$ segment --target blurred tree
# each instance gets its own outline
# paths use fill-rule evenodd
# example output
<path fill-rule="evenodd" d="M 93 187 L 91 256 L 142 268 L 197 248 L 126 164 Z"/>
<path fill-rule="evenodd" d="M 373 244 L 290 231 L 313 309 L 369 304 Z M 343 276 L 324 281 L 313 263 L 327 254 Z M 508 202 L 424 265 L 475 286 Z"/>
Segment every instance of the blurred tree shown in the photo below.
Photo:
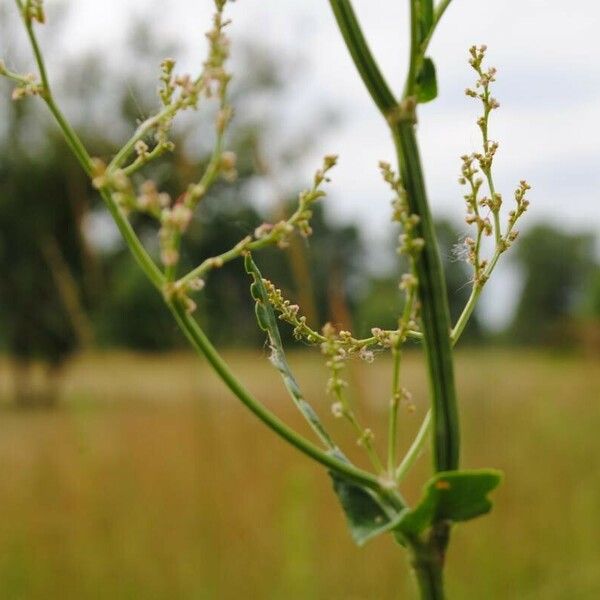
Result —
<path fill-rule="evenodd" d="M 568 323 L 582 307 L 586 285 L 593 272 L 594 262 L 594 236 L 590 234 L 570 234 L 551 225 L 543 224 L 535 227 L 527 232 L 516 246 L 515 257 L 523 273 L 523 286 L 513 322 L 510 329 L 511 338 L 519 343 L 532 344 L 543 344 L 562 343 L 573 341 L 566 338 L 569 330 Z"/>
<path fill-rule="evenodd" d="M 82 233 L 82 221 L 88 204 L 85 181 L 61 141 L 51 137 L 44 152 L 31 155 L 17 141 L 18 136 L 8 135 L 0 144 L 0 153 L 5 157 L 0 166 L 0 278 L 0 326 L 6 347 L 15 359 L 15 397 L 18 404 L 24 406 L 55 404 L 57 389 L 57 375 L 63 363 L 76 348 L 90 344 L 93 336 L 87 313 L 88 299 L 83 291 L 84 274 L 90 275 L 93 269 L 91 253 Z M 41 391 L 36 391 L 30 386 L 29 367 L 34 359 L 41 359 L 46 366 L 47 380 Z"/>
<path fill-rule="evenodd" d="M 584 308 L 584 314 L 591 318 L 600 319 L 600 265 L 596 264 L 593 268 L 589 278 L 587 287 L 585 291 Z"/>

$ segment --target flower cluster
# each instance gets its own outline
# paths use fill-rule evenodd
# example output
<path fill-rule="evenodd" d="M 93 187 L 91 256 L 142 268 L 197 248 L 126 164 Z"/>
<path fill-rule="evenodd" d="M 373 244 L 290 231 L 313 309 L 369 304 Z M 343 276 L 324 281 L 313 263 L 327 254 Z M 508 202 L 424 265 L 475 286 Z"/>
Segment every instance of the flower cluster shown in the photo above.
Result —
<path fill-rule="evenodd" d="M 395 195 L 392 201 L 392 221 L 401 224 L 402 232 L 399 237 L 399 243 L 398 252 L 413 258 L 419 254 L 424 246 L 424 240 L 416 235 L 416 230 L 420 222 L 419 216 L 415 214 L 411 214 L 408 203 L 407 194 L 400 179 L 393 171 L 390 164 L 384 161 L 380 161 L 379 168 L 383 178 L 389 185 Z"/>
<path fill-rule="evenodd" d="M 472 46 L 469 51 L 469 63 L 478 76 L 474 88 L 466 88 L 466 95 L 479 100 L 483 108 L 483 114 L 476 120 L 482 136 L 482 151 L 462 156 L 461 175 L 458 182 L 467 188 L 464 198 L 466 202 L 466 223 L 475 227 L 476 237 L 465 237 L 463 245 L 467 261 L 474 266 L 474 286 L 481 289 L 489 277 L 499 255 L 507 249 L 517 236 L 514 226 L 518 220 L 527 209 L 529 203 L 525 196 L 530 186 L 523 180 L 515 193 L 516 209 L 510 212 L 506 232 L 502 232 L 500 213 L 503 203 L 502 195 L 496 191 L 493 176 L 493 163 L 499 146 L 498 142 L 489 139 L 489 119 L 491 112 L 499 108 L 499 102 L 492 96 L 491 85 L 496 79 L 497 72 L 495 68 L 484 68 L 484 62 L 487 46 Z M 496 251 L 492 261 L 481 258 L 482 238 L 494 235 L 496 243 Z M 488 195 L 481 194 L 484 181 L 487 183 Z"/>
<path fill-rule="evenodd" d="M 26 97 L 33 96 L 43 95 L 44 91 L 44 87 L 33 74 L 26 74 L 14 89 L 12 93 L 12 98 L 15 102 Z"/>
<path fill-rule="evenodd" d="M 26 0 L 23 7 L 23 14 L 25 21 L 29 24 L 34 21 L 35 21 L 43 25 L 46 21 L 45 13 L 43 0 Z"/>
<path fill-rule="evenodd" d="M 312 207 L 317 200 L 325 195 L 321 188 L 322 183 L 331 181 L 326 174 L 337 164 L 338 157 L 334 154 L 325 156 L 322 168 L 317 171 L 314 176 L 314 181 L 312 189 L 303 192 L 299 195 L 298 204 L 298 210 L 293 218 L 293 224 L 304 238 L 312 235 L 312 229 L 310 225 L 310 220 L 313 214 Z"/>

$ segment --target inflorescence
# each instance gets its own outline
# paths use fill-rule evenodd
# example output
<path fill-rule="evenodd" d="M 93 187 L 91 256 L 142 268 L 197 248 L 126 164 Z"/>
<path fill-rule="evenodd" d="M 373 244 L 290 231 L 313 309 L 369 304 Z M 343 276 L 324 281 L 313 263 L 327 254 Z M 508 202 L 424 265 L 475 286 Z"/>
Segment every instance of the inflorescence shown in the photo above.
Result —
<path fill-rule="evenodd" d="M 225 136 L 234 114 L 227 95 L 232 75 L 226 70 L 231 48 L 225 31 L 229 23 L 222 15 L 227 0 L 215 0 L 216 9 L 212 27 L 207 34 L 208 52 L 199 75 L 177 74 L 175 59 L 164 59 L 160 66 L 158 97 L 161 106 L 156 114 L 144 121 L 109 163 L 88 157 L 86 167 L 96 188 L 108 196 L 123 217 L 136 213 L 148 215 L 157 221 L 164 296 L 168 302 L 180 302 L 190 314 L 197 306 L 190 296 L 204 287 L 206 276 L 214 269 L 256 250 L 269 246 L 287 247 L 293 235 L 310 237 L 314 203 L 326 196 L 323 187 L 337 161 L 337 156 L 328 154 L 314 176 L 312 186 L 299 194 L 296 209 L 290 217 L 275 223 L 265 223 L 221 255 L 209 258 L 180 278 L 176 277 L 182 238 L 187 231 L 198 207 L 218 178 L 233 181 L 236 177 L 236 155 L 224 149 Z M 405 298 L 394 331 L 373 327 L 370 337 L 359 339 L 349 331 L 327 323 L 319 330 L 312 328 L 298 306 L 285 298 L 281 290 L 267 278 L 262 280 L 269 303 L 281 320 L 292 326 L 295 339 L 320 348 L 329 371 L 327 391 L 333 397 L 332 414 L 350 422 L 357 435 L 357 443 L 365 449 L 375 469 L 388 481 L 394 478 L 396 444 L 395 433 L 398 407 L 403 401 L 409 408 L 413 406 L 411 393 L 400 384 L 400 355 L 403 344 L 410 338 L 420 338 L 419 309 L 419 285 L 415 265 L 425 243 L 419 232 L 420 218 L 410 211 L 407 193 L 400 178 L 387 162 L 378 163 L 381 175 L 392 191 L 392 221 L 399 225 L 398 252 L 408 261 L 409 269 L 401 276 L 399 287 Z M 514 193 L 515 206 L 509 213 L 504 232 L 501 223 L 502 195 L 494 189 L 493 166 L 499 143 L 489 138 L 490 114 L 500 106 L 490 91 L 497 74 L 496 69 L 484 67 L 486 46 L 472 46 L 469 61 L 477 76 L 475 86 L 466 90 L 466 95 L 480 101 L 483 111 L 477 122 L 482 138 L 481 150 L 462 156 L 460 184 L 466 187 L 466 223 L 475 228 L 475 235 L 464 240 L 467 260 L 474 268 L 472 296 L 452 334 L 452 341 L 456 341 L 473 309 L 474 303 L 500 256 L 518 236 L 515 226 L 528 207 L 529 184 L 522 180 Z M 200 180 L 193 183 L 175 200 L 151 179 L 138 180 L 138 173 L 148 164 L 175 147 L 170 135 L 174 119 L 183 111 L 197 108 L 203 100 L 216 100 L 218 108 L 214 124 L 215 141 L 211 157 Z M 390 350 L 395 364 L 390 403 L 390 439 L 387 471 L 383 466 L 374 447 L 374 435 L 371 429 L 362 425 L 348 396 L 344 371 L 348 360 L 355 356 L 369 363 L 375 359 L 375 350 Z M 38 55 L 40 77 L 12 72 L 0 60 L 0 74 L 15 82 L 14 101 L 36 94 L 52 101 L 45 71 Z M 43 0 L 18 1 L 24 22 L 31 32 L 33 23 L 45 23 Z M 483 238 L 495 238 L 495 253 L 489 260 L 481 256 Z M 394 118 L 414 118 L 414 101 L 409 98 Z"/>
<path fill-rule="evenodd" d="M 527 181 L 521 181 L 515 193 L 516 207 L 510 211 L 506 228 L 503 232 L 501 221 L 502 195 L 496 191 L 493 175 L 493 166 L 499 143 L 489 138 L 489 123 L 491 113 L 500 107 L 498 102 L 491 92 L 491 86 L 496 80 L 497 71 L 494 67 L 484 68 L 484 61 L 487 48 L 483 45 L 471 47 L 469 63 L 478 76 L 474 88 L 467 88 L 465 92 L 467 96 L 479 100 L 483 108 L 483 113 L 477 120 L 482 139 L 482 150 L 461 157 L 462 165 L 459 183 L 468 188 L 465 197 L 467 212 L 465 219 L 467 224 L 475 227 L 475 237 L 466 237 L 464 241 L 467 261 L 474 267 L 474 286 L 479 289 L 486 283 L 501 253 L 508 249 L 517 237 L 519 232 L 513 228 L 530 204 L 525 195 L 531 189 Z M 495 254 L 490 260 L 482 258 L 481 253 L 483 237 L 494 236 L 495 242 Z M 487 194 L 482 192 L 484 181 L 487 185 Z"/>

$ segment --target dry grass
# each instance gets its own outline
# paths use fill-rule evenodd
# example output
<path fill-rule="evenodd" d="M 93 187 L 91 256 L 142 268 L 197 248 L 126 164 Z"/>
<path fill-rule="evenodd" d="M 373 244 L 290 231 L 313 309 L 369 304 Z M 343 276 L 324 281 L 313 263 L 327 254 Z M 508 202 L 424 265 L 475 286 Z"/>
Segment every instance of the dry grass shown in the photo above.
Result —
<path fill-rule="evenodd" d="M 53 413 L 21 413 L 4 410 L 0 432 L 0 598 L 5 599 L 139 599 L 381 599 L 410 597 L 411 581 L 402 552 L 386 537 L 362 549 L 353 547 L 324 473 L 271 435 L 233 400 L 204 364 L 192 356 L 144 357 L 112 355 L 81 358 L 67 373 L 65 407 Z M 507 475 L 492 515 L 456 529 L 449 559 L 449 597 L 459 599 L 590 599 L 600 597 L 600 482 L 600 369 L 597 362 L 575 358 L 487 352 L 459 354 L 458 365 L 464 414 L 465 465 L 501 467 Z M 302 428 L 268 362 L 251 354 L 239 353 L 229 356 L 235 368 L 254 391 L 295 426 Z M 365 417 L 379 428 L 385 416 L 388 365 L 381 359 L 372 366 L 362 366 L 355 375 L 368 399 Z M 327 401 L 322 395 L 323 374 L 317 360 L 301 354 L 292 357 L 308 395 L 327 414 Z M 425 392 L 417 356 L 407 356 L 405 373 L 419 400 Z M 424 409 L 420 404 L 416 415 L 403 414 L 403 439 L 407 442 Z M 408 483 L 407 496 L 415 498 L 428 458 L 423 458 L 420 471 Z"/>

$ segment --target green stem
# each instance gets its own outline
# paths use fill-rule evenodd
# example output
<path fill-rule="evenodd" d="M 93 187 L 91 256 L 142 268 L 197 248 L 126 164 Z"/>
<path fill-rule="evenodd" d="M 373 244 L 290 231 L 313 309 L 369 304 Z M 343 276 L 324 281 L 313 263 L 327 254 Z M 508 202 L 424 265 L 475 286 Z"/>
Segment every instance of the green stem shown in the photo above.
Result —
<path fill-rule="evenodd" d="M 459 428 L 450 337 L 451 328 L 445 282 L 432 219 L 429 208 L 416 138 L 414 124 L 405 118 L 399 120 L 389 119 L 393 115 L 398 115 L 398 106 L 373 57 L 363 35 L 359 24 L 348 0 L 329 0 L 339 27 L 358 71 L 379 110 L 390 124 L 397 152 L 401 176 L 406 190 L 411 211 L 421 219 L 416 233 L 426 241 L 424 248 L 416 261 L 424 339 L 432 400 L 434 430 L 433 445 L 436 471 L 455 470 L 459 464 Z M 411 43 L 411 71 L 419 54 L 415 45 Z M 405 88 L 410 90 L 410 81 Z"/>
<path fill-rule="evenodd" d="M 399 326 L 397 338 L 392 347 L 393 364 L 392 377 L 392 396 L 390 402 L 388 439 L 388 471 L 390 478 L 394 479 L 394 471 L 396 467 L 397 439 L 397 429 L 398 411 L 401 398 L 400 373 L 402 356 L 402 346 L 413 312 L 413 308 L 415 297 L 415 289 L 412 285 L 406 297 L 404 309 L 399 321 Z M 416 278 L 415 263 L 411 257 L 411 272 Z"/>
<path fill-rule="evenodd" d="M 452 0 L 441 0 L 435 9 L 434 14 L 434 28 L 438 23 L 451 3 Z"/>
<path fill-rule="evenodd" d="M 400 483 L 418 459 L 424 447 L 430 433 L 432 412 L 429 409 L 412 444 L 395 472 L 395 478 L 398 483 Z"/>
<path fill-rule="evenodd" d="M 420 0 L 410 0 L 410 51 L 409 68 L 404 91 L 403 98 L 411 97 L 415 95 L 417 74 L 419 70 L 424 54 L 421 50 L 419 42 L 420 32 L 419 16 Z"/>
<path fill-rule="evenodd" d="M 450 320 L 445 282 L 432 218 L 429 209 L 414 128 L 411 123 L 400 122 L 393 129 L 401 175 L 406 191 L 411 212 L 419 216 L 418 235 L 424 239 L 425 245 L 416 260 L 416 271 L 418 277 L 425 350 L 427 359 L 432 402 L 434 429 L 433 445 L 436 471 L 454 470 L 459 466 L 459 429 L 450 334 Z"/>
<path fill-rule="evenodd" d="M 443 561 L 438 558 L 438 554 L 431 549 L 429 545 L 424 543 L 419 540 L 411 542 L 411 562 L 416 578 L 422 600 L 444 600 L 445 596 L 443 581 Z"/>
<path fill-rule="evenodd" d="M 489 88 L 486 86 L 484 93 L 485 97 L 484 102 L 484 114 L 483 121 L 480 127 L 482 135 L 484 152 L 487 153 L 490 145 L 489 134 L 489 117 L 491 110 L 488 105 L 490 98 Z M 491 163 L 487 168 L 483 170 L 487 182 L 491 200 L 494 201 L 496 197 L 496 191 L 491 167 Z M 499 209 L 492 210 L 494 222 L 494 232 L 496 244 L 500 244 L 502 236 Z"/>
<path fill-rule="evenodd" d="M 428 48 L 434 33 L 438 24 L 445 12 L 449 6 L 452 0 L 442 0 L 434 10 L 434 15 L 433 24 L 429 32 L 421 44 L 421 52 L 422 56 L 424 56 Z"/>
<path fill-rule="evenodd" d="M 390 401 L 388 424 L 388 448 L 387 467 L 390 478 L 394 478 L 394 471 L 396 463 L 397 439 L 397 432 L 398 412 L 400 401 L 400 377 L 401 357 L 400 340 L 392 348 L 393 365 L 392 370 L 392 393 Z"/>
<path fill-rule="evenodd" d="M 211 343 L 193 317 L 177 302 L 169 302 L 169 307 L 180 327 L 194 348 L 205 357 L 222 380 L 238 399 L 266 425 L 277 434 L 303 453 L 326 467 L 343 475 L 360 484 L 386 496 L 390 494 L 382 491 L 381 485 L 375 476 L 335 457 L 323 451 L 290 428 L 251 395 L 232 373 L 229 367 Z"/>
<path fill-rule="evenodd" d="M 382 114 L 387 118 L 397 109 L 397 101 L 385 80 L 372 56 L 371 52 L 349 0 L 330 0 L 330 4 L 337 22 L 338 26 L 357 69 L 374 102 Z"/>
<path fill-rule="evenodd" d="M 203 175 L 197 185 L 206 190 L 214 183 L 220 172 L 221 155 L 223 150 L 223 143 L 224 137 L 223 132 L 218 133 L 214 148 L 209 162 L 205 170 Z M 172 282 L 175 278 L 177 269 L 177 264 L 166 267 L 165 275 L 167 282 Z M 179 253 L 181 244 L 182 234 L 177 231 L 175 238 L 174 248 Z"/>
<path fill-rule="evenodd" d="M 466 327 L 479 299 L 485 283 L 476 283 L 473 286 L 470 296 L 464 308 L 451 333 L 451 340 L 453 345 L 456 344 Z M 502 246 L 498 246 L 495 251 L 494 254 L 483 273 L 482 280 L 484 282 L 488 280 L 498 261 L 503 251 Z M 510 234 L 511 228 L 508 229 Z"/>
<path fill-rule="evenodd" d="M 113 199 L 110 193 L 107 189 L 101 189 L 100 193 L 120 232 L 136 261 L 155 288 L 162 292 L 165 282 L 165 278 L 146 250 L 129 222 Z"/>

